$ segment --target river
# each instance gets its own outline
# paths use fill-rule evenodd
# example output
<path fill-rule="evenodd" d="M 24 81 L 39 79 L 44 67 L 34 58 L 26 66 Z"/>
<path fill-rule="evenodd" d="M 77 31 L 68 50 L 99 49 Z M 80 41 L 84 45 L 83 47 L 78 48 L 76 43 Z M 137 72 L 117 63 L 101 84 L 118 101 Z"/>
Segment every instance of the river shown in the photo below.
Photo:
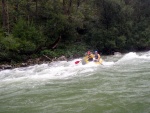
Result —
<path fill-rule="evenodd" d="M 49 64 L 44 64 L 38 65 L 22 68 L 18 68 L 10 70 L 6 70 L 0 71 L 0 113 L 150 113 L 150 51 L 137 53 L 135 52 L 130 52 L 126 54 L 120 55 L 120 54 L 109 56 L 101 56 L 104 60 L 103 65 L 97 65 L 90 63 L 86 65 L 78 64 L 74 62 L 81 59 L 75 59 L 71 61 L 67 62 L 65 61 L 53 62 Z"/>

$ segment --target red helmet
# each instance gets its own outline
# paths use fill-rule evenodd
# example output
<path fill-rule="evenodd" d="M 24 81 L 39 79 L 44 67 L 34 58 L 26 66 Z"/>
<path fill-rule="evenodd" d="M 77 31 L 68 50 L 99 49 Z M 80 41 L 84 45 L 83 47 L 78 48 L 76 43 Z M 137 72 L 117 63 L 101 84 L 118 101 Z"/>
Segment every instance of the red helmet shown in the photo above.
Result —
<path fill-rule="evenodd" d="M 90 50 L 89 52 L 88 50 L 87 54 L 91 54 Z"/>

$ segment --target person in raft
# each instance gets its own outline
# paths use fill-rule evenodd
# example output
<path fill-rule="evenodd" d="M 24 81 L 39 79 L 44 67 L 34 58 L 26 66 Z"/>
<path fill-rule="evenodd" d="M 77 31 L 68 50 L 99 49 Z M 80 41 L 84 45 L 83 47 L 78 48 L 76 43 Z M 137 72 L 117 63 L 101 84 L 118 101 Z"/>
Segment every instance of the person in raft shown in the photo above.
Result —
<path fill-rule="evenodd" d="M 101 61 L 100 60 L 100 53 L 99 55 L 97 51 L 95 51 L 94 57 L 94 61 L 97 62 Z"/>
<path fill-rule="evenodd" d="M 88 50 L 87 55 L 88 61 L 93 61 L 94 57 L 94 55 L 89 51 Z"/>

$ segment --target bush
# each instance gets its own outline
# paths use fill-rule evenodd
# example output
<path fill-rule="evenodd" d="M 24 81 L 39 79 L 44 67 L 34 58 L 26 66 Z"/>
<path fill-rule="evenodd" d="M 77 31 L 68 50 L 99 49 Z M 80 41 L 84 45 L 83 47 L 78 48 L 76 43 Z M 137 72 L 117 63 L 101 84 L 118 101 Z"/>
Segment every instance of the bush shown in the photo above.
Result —
<path fill-rule="evenodd" d="M 32 23 L 29 25 L 28 26 L 27 22 L 22 19 L 19 19 L 18 23 L 15 26 L 13 30 L 13 34 L 14 38 L 15 38 L 19 41 L 20 45 L 20 46 L 19 50 L 23 53 L 29 53 L 33 52 L 39 47 L 43 45 L 44 45 L 45 41 L 45 39 L 41 32 L 36 29 Z"/>
<path fill-rule="evenodd" d="M 19 46 L 20 46 L 20 43 L 15 38 L 14 39 L 12 35 L 10 35 L 6 37 L 0 37 L 0 45 L 1 45 L 1 47 L 3 47 L 4 50 L 10 51 L 8 50 L 17 51 Z M 3 49 L 1 48 L 1 49 Z"/>
<path fill-rule="evenodd" d="M 50 50 L 44 50 L 39 53 L 42 55 L 46 55 L 50 57 L 52 57 L 52 58 L 57 56 L 55 52 Z"/>
<path fill-rule="evenodd" d="M 18 49 L 20 45 L 20 43 L 15 39 L 14 39 L 12 35 L 10 35 L 6 37 L 5 37 L 1 35 L 0 38 L 0 60 L 3 61 L 3 60 L 10 61 L 10 60 L 15 58 L 17 55 Z"/>

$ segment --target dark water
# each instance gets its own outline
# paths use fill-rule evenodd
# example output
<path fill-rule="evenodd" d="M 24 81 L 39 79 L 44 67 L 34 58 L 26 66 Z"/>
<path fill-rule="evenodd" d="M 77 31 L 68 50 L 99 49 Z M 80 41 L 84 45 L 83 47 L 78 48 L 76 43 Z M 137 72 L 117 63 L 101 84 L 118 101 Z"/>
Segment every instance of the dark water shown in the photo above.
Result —
<path fill-rule="evenodd" d="M 0 113 L 150 113 L 150 51 L 146 52 L 140 53 L 130 53 L 123 55 L 106 56 L 102 58 L 106 61 L 101 65 L 90 64 L 84 65 L 79 64 L 75 66 L 74 62 L 80 59 L 75 59 L 74 61 L 66 62 L 55 62 L 50 64 L 36 65 L 31 67 L 14 69 L 15 70 L 6 70 L 0 72 Z"/>

